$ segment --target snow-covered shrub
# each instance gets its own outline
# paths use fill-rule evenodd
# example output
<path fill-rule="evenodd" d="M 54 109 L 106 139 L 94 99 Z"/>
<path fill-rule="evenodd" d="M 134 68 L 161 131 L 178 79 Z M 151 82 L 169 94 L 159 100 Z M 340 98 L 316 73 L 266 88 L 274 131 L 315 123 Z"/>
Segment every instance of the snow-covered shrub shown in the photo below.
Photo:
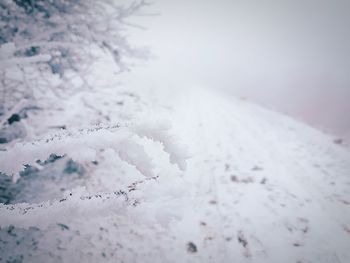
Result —
<path fill-rule="evenodd" d="M 171 126 L 166 122 L 152 122 L 152 118 L 143 118 L 139 116 L 147 113 L 150 104 L 143 92 L 125 85 L 114 85 L 120 81 L 116 74 L 128 68 L 130 57 L 138 57 L 145 54 L 131 47 L 125 39 L 124 26 L 129 25 L 126 19 L 140 10 L 145 4 L 142 0 L 131 4 L 125 0 L 123 5 L 116 4 L 120 0 L 47 0 L 0 0 L 0 200 L 0 238 L 7 244 L 0 247 L 0 261 L 27 261 L 29 256 L 35 262 L 46 261 L 47 251 L 50 256 L 52 247 L 62 249 L 55 242 L 64 243 L 76 252 L 86 251 L 86 245 L 91 247 L 94 253 L 100 250 L 96 246 L 104 246 L 100 240 L 94 240 L 98 235 L 93 229 L 109 231 L 117 239 L 127 241 L 127 233 L 116 233 L 111 230 L 119 225 L 118 221 L 129 225 L 131 229 L 146 229 L 141 225 L 165 226 L 180 216 L 185 198 L 190 193 L 183 183 L 182 171 L 186 168 L 187 153 L 170 131 Z M 63 261 L 102 262 L 103 258 L 93 261 L 74 256 L 62 257 Z M 68 242 L 63 241 L 62 232 L 70 231 L 83 239 L 67 236 Z M 32 255 L 32 248 L 36 246 L 36 238 L 40 239 L 40 248 Z M 85 242 L 87 235 L 93 238 Z M 22 240 L 17 244 L 13 238 Z M 58 251 L 57 258 L 62 258 Z M 113 125 L 122 122 L 126 124 Z"/>
<path fill-rule="evenodd" d="M 47 169 L 48 157 L 54 161 L 47 173 L 58 173 L 64 181 L 60 184 L 50 175 L 48 179 L 38 177 L 46 175 L 39 173 L 30 172 L 37 182 L 33 184 L 27 184 L 29 192 L 38 191 L 39 193 L 25 200 L 20 198 L 9 204 L 0 204 L 0 227 L 12 226 L 28 228 L 33 225 L 43 229 L 57 222 L 62 222 L 83 216 L 89 218 L 98 216 L 105 219 L 126 214 L 138 221 L 142 213 L 142 221 L 155 221 L 165 226 L 173 219 L 178 218 L 181 210 L 177 206 L 184 201 L 185 192 L 178 180 L 182 179 L 172 175 L 172 171 L 178 170 L 170 164 L 176 164 L 181 170 L 185 168 L 188 155 L 185 148 L 179 144 L 176 138 L 170 134 L 170 126 L 168 122 L 160 121 L 158 122 L 133 125 L 96 126 L 92 128 L 52 134 L 38 140 L 26 143 L 20 142 L 9 144 L 7 148 L 0 152 L 0 173 L 12 175 L 13 181 L 24 178 L 19 176 L 19 172 L 29 165 L 38 171 Z M 82 165 L 88 170 L 93 166 L 95 170 L 88 176 L 84 175 L 78 178 L 77 175 L 69 178 L 58 171 L 60 167 L 58 161 L 65 160 L 56 156 L 65 156 Z M 169 155 L 169 162 L 161 165 L 168 167 L 167 174 L 157 173 L 152 160 L 162 154 Z M 154 156 L 149 154 L 142 143 L 143 140 L 163 146 L 164 152 L 159 152 Z M 24 189 L 16 189 L 16 183 L 6 182 L 5 187 L 9 188 L 14 187 L 14 194 Z M 68 190 L 55 195 L 52 188 L 58 187 L 63 186 Z M 169 207 L 168 200 L 176 198 L 176 207 Z M 123 168 L 119 166 L 117 159 L 127 168 L 125 173 Z M 41 186 L 51 188 L 44 190 Z M 76 182 L 69 181 L 79 178 Z M 45 198 L 45 191 L 52 191 L 47 193 Z"/>
<path fill-rule="evenodd" d="M 143 1 L 107 0 L 96 1 L 92 0 L 52 0 L 48 1 L 40 0 L 5 0 L 0 3 L 0 102 L 3 113 L 0 112 L 0 129 L 7 125 L 7 121 L 13 113 L 17 113 L 23 103 L 37 105 L 38 100 L 47 101 L 48 97 L 53 97 L 57 100 L 61 100 L 71 94 L 81 90 L 98 89 L 92 82 L 98 77 L 93 73 L 94 67 L 102 58 L 115 64 L 109 67 L 111 74 L 116 74 L 129 68 L 126 58 L 138 58 L 146 56 L 146 52 L 131 46 L 125 36 L 125 28 L 130 25 L 126 20 L 133 15 L 140 14 L 140 10 L 147 4 Z M 44 110 L 50 107 L 50 102 L 39 104 Z"/>

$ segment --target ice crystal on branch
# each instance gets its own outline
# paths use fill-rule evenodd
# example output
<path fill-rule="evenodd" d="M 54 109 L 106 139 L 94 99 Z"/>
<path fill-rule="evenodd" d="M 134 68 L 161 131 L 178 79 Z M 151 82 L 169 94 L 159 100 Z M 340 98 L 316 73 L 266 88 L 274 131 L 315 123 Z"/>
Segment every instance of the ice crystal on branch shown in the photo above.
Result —
<path fill-rule="evenodd" d="M 149 177 L 154 176 L 153 169 L 152 159 L 145 151 L 143 146 L 134 140 L 135 136 L 145 136 L 151 140 L 161 142 L 164 146 L 164 151 L 170 155 L 170 162 L 178 165 L 181 170 L 185 169 L 187 155 L 185 150 L 175 144 L 176 139 L 169 135 L 170 126 L 163 122 L 155 124 L 148 124 L 138 125 L 132 128 L 116 126 L 104 127 L 99 127 L 73 132 L 68 132 L 58 133 L 30 143 L 17 143 L 5 150 L 0 152 L 0 171 L 7 174 L 13 175 L 16 180 L 20 171 L 24 169 L 25 165 L 40 166 L 37 161 L 44 161 L 52 154 L 60 156 L 67 155 L 75 161 L 82 164 L 98 160 L 100 153 L 108 149 L 113 151 L 122 160 L 133 166 L 144 175 Z"/>

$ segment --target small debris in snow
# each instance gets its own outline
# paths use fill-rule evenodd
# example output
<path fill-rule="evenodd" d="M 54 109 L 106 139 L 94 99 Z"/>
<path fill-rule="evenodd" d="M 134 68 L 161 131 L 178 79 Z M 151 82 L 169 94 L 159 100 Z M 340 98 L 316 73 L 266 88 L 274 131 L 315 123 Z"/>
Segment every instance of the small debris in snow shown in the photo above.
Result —
<path fill-rule="evenodd" d="M 309 227 L 307 226 L 303 228 L 302 231 L 303 233 L 307 233 L 309 231 Z"/>
<path fill-rule="evenodd" d="M 62 223 L 57 223 L 57 225 L 61 227 L 61 230 L 69 230 L 69 227 L 66 225 Z"/>
<path fill-rule="evenodd" d="M 265 177 L 261 179 L 260 184 L 266 184 L 267 180 L 267 177 L 266 179 Z"/>
<path fill-rule="evenodd" d="M 232 182 L 239 183 L 245 183 L 243 184 L 253 183 L 254 181 L 255 180 L 251 177 L 247 177 L 242 179 L 240 179 L 235 175 L 231 175 L 231 177 L 230 177 Z"/>
<path fill-rule="evenodd" d="M 261 171 L 264 169 L 262 167 L 255 165 L 257 166 L 255 166 L 250 170 L 255 171 Z"/>
<path fill-rule="evenodd" d="M 196 253 L 197 251 L 197 246 L 192 242 L 188 242 L 187 245 L 187 251 L 190 253 Z"/>
<path fill-rule="evenodd" d="M 245 178 L 239 181 L 242 183 L 248 184 L 249 183 L 253 183 L 254 181 L 252 177 L 249 177 Z"/>
<path fill-rule="evenodd" d="M 338 201 L 346 205 L 350 205 L 350 202 L 346 200 L 342 199 L 338 199 Z"/>
<path fill-rule="evenodd" d="M 232 175 L 231 176 L 231 181 L 235 182 L 239 182 L 238 178 L 236 177 L 238 176 Z"/>
<path fill-rule="evenodd" d="M 205 240 L 209 240 L 209 241 L 213 240 L 213 237 L 209 236 L 205 238 Z"/>
<path fill-rule="evenodd" d="M 343 143 L 343 139 L 339 138 L 337 140 L 336 138 L 333 142 L 336 144 L 340 144 L 339 145 Z"/>
<path fill-rule="evenodd" d="M 238 234 L 238 242 L 245 248 L 247 247 L 248 243 L 242 231 L 239 231 Z"/>
<path fill-rule="evenodd" d="M 293 243 L 294 248 L 295 247 L 299 247 L 304 245 L 303 244 L 299 242 L 297 242 Z"/>
<path fill-rule="evenodd" d="M 238 241 L 242 246 L 244 248 L 244 252 L 243 255 L 248 258 L 250 258 L 252 255 L 250 251 L 250 249 L 248 245 L 248 242 L 243 232 L 242 231 L 238 231 Z"/>

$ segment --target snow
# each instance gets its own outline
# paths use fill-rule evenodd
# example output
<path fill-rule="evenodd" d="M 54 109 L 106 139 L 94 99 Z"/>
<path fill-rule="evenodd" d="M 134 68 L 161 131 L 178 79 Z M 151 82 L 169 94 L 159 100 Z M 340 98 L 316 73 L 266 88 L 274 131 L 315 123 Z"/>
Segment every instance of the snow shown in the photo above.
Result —
<path fill-rule="evenodd" d="M 158 43 L 165 58 L 136 67 L 133 72 L 115 76 L 117 70 L 112 58 L 97 49 L 90 52 L 97 58 L 86 75 L 87 81 L 74 78 L 74 73 L 66 73 L 72 87 L 57 76 L 53 76 L 34 90 L 38 110 L 25 112 L 28 116 L 8 126 L 8 118 L 22 108 L 33 106 L 30 101 L 17 102 L 12 111 L 5 105 L 1 123 L 4 127 L 1 136 L 12 142 L 0 146 L 0 262 L 212 262 L 305 263 L 350 262 L 350 148 L 335 138 L 286 116 L 260 107 L 244 99 L 239 99 L 223 92 L 220 82 L 207 89 L 201 84 L 212 85 L 211 74 L 225 76 L 220 71 L 231 71 L 232 67 L 226 67 L 222 63 L 227 57 L 226 50 L 231 42 L 221 41 L 225 48 L 211 52 L 218 44 L 216 37 L 199 37 L 209 31 L 200 21 L 195 22 L 201 30 L 194 35 L 190 25 L 183 32 L 196 42 L 177 40 L 183 38 L 172 30 L 177 24 L 159 23 L 159 27 L 166 27 L 167 35 L 159 34 L 160 39 L 147 38 Z M 43 80 L 30 65 L 50 58 L 45 54 L 28 57 L 10 58 L 16 48 L 31 46 L 35 42 L 21 43 L 0 45 L 1 68 L 22 64 L 28 66 L 28 75 L 35 80 Z M 48 49 L 73 44 L 62 41 L 47 43 L 43 33 L 44 41 L 35 43 Z M 6 74 L 21 82 L 21 71 L 11 69 Z M 121 54 L 132 53 L 121 39 Z M 105 37 L 105 29 L 96 24 L 99 36 Z M 200 55 L 219 58 L 219 64 Z M 189 25 L 185 18 L 179 25 Z M 170 15 L 174 9 L 167 3 Z M 113 47 L 104 46 L 112 53 Z"/>
<path fill-rule="evenodd" d="M 22 66 L 39 63 L 48 62 L 52 59 L 50 55 L 37 55 L 37 56 L 22 58 L 18 58 L 4 59 L 1 64 L 0 69 L 5 69 L 21 65 Z"/>
<path fill-rule="evenodd" d="M 179 89 L 175 97 L 170 89 L 151 92 L 146 88 L 132 91 L 134 104 L 124 105 L 117 110 L 122 117 L 126 106 L 135 122 L 125 128 L 128 132 L 118 144 L 121 134 L 104 129 L 78 134 L 68 141 L 67 146 L 77 150 L 75 158 L 79 160 L 93 160 L 95 155 L 85 150 L 91 148 L 106 149 L 100 153 L 98 166 L 88 165 L 88 176 L 82 178 L 81 186 L 65 181 L 66 190 L 54 198 L 42 196 L 42 201 L 32 203 L 2 204 L 0 208 L 0 237 L 7 242 L 0 246 L 2 260 L 13 260 L 22 256 L 26 262 L 194 262 L 349 262 L 350 226 L 350 151 L 345 146 L 334 144 L 332 137 L 282 115 L 261 108 L 249 102 L 237 99 L 211 89 L 197 88 Z M 115 142 L 122 149 L 130 149 L 119 154 L 122 160 L 111 158 Z M 28 145 L 28 155 L 37 158 L 34 145 Z M 183 159 L 187 159 L 187 168 L 180 170 L 171 164 L 176 162 L 183 169 Z M 168 99 L 158 103 L 155 95 L 164 94 Z M 12 160 L 25 154 L 19 150 L 13 152 Z M 145 167 L 145 177 L 138 173 L 137 167 Z M 1 158 L 1 169 L 6 168 L 10 159 L 5 161 Z M 52 141 L 46 154 L 54 149 Z M 143 103 L 138 102 L 135 97 L 143 98 Z M 135 164 L 137 170 L 124 162 Z M 1 152 L 2 156 L 11 153 Z"/>
<path fill-rule="evenodd" d="M 163 143 L 164 151 L 169 154 L 170 162 L 173 164 L 177 164 L 182 171 L 186 171 L 186 159 L 189 157 L 186 152 L 185 146 L 181 146 L 174 137 L 169 135 L 167 131 L 171 128 L 171 124 L 164 121 L 160 123 L 148 123 L 137 125 L 134 129 L 139 136 L 149 138 L 149 139 Z"/>
<path fill-rule="evenodd" d="M 16 48 L 15 44 L 12 42 L 8 42 L 10 43 L 7 43 L 0 45 L 0 58 L 2 59 L 6 59 L 10 58 L 13 54 L 15 52 Z"/>

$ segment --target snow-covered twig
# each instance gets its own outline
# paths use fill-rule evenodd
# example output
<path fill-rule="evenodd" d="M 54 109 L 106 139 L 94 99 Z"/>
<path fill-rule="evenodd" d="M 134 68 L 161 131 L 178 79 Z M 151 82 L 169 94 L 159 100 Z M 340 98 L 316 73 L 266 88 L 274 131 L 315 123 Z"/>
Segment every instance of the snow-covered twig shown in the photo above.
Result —
<path fill-rule="evenodd" d="M 99 127 L 71 132 L 65 132 L 54 134 L 30 143 L 17 143 L 5 151 L 0 152 L 0 171 L 9 175 L 13 175 L 14 180 L 18 180 L 19 172 L 24 169 L 25 165 L 34 165 L 38 160 L 45 161 L 52 153 L 61 156 L 67 155 L 75 161 L 83 164 L 84 163 L 95 161 L 99 158 L 100 152 L 110 148 L 120 159 L 132 165 L 145 176 L 150 177 L 154 176 L 152 158 L 148 156 L 141 144 L 136 143 L 133 139 L 135 135 L 144 136 L 152 140 L 160 142 L 164 145 L 164 150 L 170 154 L 170 162 L 179 166 L 182 170 L 186 168 L 186 163 L 187 153 L 175 144 L 176 139 L 167 134 L 170 127 L 162 123 L 156 124 L 145 124 L 132 128 L 116 126 L 104 127 Z"/>

